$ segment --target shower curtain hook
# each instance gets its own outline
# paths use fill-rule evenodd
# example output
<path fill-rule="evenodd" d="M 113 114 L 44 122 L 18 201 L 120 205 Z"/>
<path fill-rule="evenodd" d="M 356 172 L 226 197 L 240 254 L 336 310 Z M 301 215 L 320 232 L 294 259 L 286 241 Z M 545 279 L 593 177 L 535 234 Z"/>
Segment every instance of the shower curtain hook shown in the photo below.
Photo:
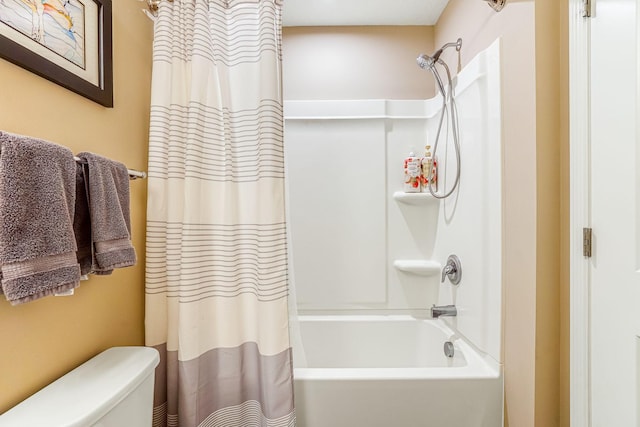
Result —
<path fill-rule="evenodd" d="M 160 0 L 146 0 L 147 5 L 150 12 L 151 13 L 155 16 L 155 15 L 157 12 L 159 6 Z"/>
<path fill-rule="evenodd" d="M 156 16 L 161 0 L 138 0 L 141 1 L 145 1 L 148 7 L 149 11 L 149 13 L 147 13 L 148 16 L 150 12 L 154 16 Z M 169 0 L 167 1 L 173 2 L 173 0 Z"/>
<path fill-rule="evenodd" d="M 502 10 L 506 3 L 506 0 L 483 0 L 488 3 L 488 5 L 498 12 Z"/>

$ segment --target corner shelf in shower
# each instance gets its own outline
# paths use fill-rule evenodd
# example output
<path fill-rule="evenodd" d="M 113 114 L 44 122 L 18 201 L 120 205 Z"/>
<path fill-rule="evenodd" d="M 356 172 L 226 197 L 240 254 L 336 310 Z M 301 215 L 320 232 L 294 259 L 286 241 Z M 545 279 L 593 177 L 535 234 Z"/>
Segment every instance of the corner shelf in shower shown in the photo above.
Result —
<path fill-rule="evenodd" d="M 428 260 L 394 260 L 393 265 L 397 270 L 412 274 L 424 276 L 429 276 L 438 275 L 441 270 L 441 265 L 439 262 Z"/>
<path fill-rule="evenodd" d="M 393 195 L 393 199 L 400 203 L 419 206 L 423 205 L 427 205 L 439 201 L 429 193 L 408 193 L 401 191 L 396 191 Z"/>

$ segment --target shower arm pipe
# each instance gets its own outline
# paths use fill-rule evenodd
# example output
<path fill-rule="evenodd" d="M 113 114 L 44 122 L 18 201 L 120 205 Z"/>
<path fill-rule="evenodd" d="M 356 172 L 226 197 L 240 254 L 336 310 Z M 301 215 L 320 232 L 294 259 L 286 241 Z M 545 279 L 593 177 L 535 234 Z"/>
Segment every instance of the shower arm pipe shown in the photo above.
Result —
<path fill-rule="evenodd" d="M 506 3 L 506 0 L 482 0 L 484 1 L 497 12 L 501 11 L 504 7 Z"/>
<path fill-rule="evenodd" d="M 452 47 L 455 47 L 456 52 L 460 52 L 462 45 L 462 40 L 463 39 L 459 38 L 454 42 L 450 42 L 445 44 L 433 54 L 432 58 L 434 67 L 436 63 L 444 64 L 444 63 L 440 58 L 441 54 L 443 53 L 445 49 Z"/>
<path fill-rule="evenodd" d="M 456 42 L 450 42 L 443 45 L 439 50 L 442 51 L 450 47 L 455 47 L 457 52 L 459 52 L 462 46 L 462 39 L 460 38 L 458 38 Z M 438 58 L 439 60 L 439 55 Z"/>

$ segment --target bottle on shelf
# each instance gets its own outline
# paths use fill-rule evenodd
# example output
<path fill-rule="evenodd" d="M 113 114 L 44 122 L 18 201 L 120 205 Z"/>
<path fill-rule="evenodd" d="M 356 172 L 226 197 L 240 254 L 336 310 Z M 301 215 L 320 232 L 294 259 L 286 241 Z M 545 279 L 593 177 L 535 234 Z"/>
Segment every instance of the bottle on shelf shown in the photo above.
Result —
<path fill-rule="evenodd" d="M 431 181 L 431 188 L 435 193 L 437 190 L 437 160 L 435 156 L 431 152 L 431 146 L 426 144 L 425 149 L 425 153 L 421 160 L 421 172 L 420 179 L 421 183 L 422 191 L 429 192 L 429 181 Z"/>
<path fill-rule="evenodd" d="M 410 152 L 408 157 L 404 161 L 404 191 L 408 193 L 414 193 L 421 192 L 421 159 L 415 156 L 414 152 Z"/>

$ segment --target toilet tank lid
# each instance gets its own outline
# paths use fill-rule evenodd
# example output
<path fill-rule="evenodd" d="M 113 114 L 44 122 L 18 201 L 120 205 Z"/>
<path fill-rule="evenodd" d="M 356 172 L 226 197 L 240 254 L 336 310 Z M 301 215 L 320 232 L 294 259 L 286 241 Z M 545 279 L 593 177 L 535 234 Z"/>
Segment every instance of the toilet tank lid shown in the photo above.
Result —
<path fill-rule="evenodd" d="M 113 347 L 102 352 L 25 400 L 0 416 L 0 427 L 17 426 L 47 426 L 84 427 L 94 424 L 121 401 L 150 375 L 154 375 L 154 370 L 160 361 L 157 350 L 147 347 Z"/>

